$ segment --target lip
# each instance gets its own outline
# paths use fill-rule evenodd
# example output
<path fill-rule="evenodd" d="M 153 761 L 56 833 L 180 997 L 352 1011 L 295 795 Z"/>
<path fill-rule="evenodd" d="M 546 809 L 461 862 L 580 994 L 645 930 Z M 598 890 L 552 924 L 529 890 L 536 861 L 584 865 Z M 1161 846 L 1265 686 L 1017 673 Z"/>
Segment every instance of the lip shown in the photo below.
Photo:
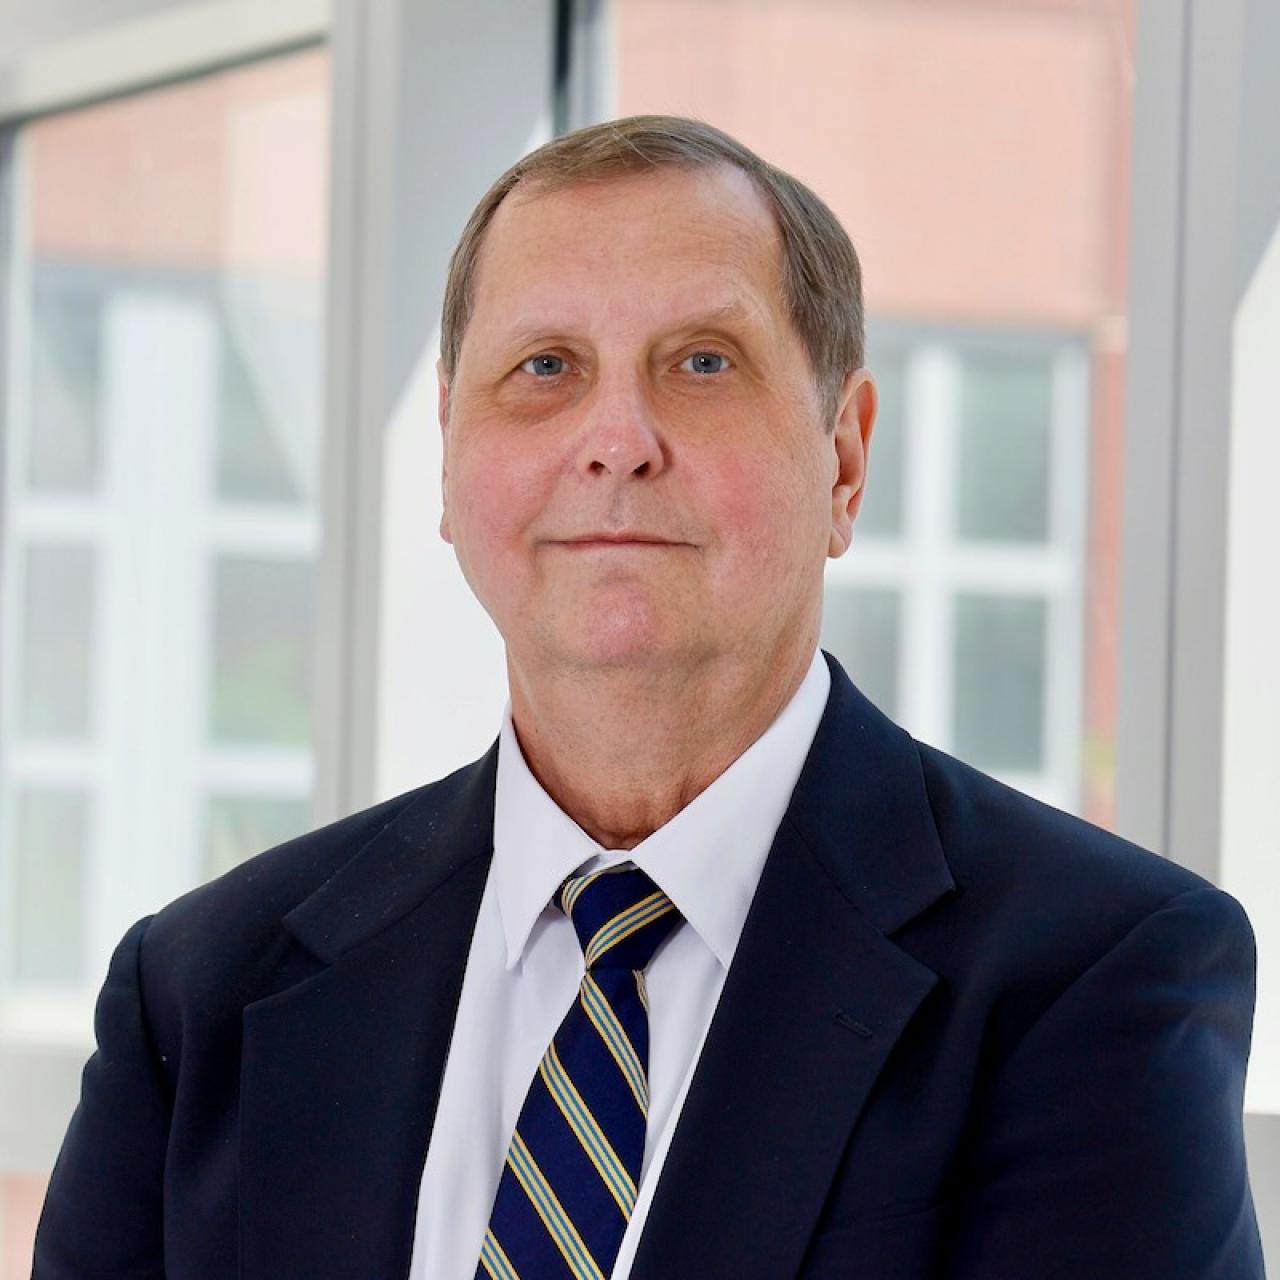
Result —
<path fill-rule="evenodd" d="M 595 532 L 572 538 L 558 540 L 558 545 L 582 548 L 606 546 L 676 546 L 684 544 L 658 536 L 640 532 L 627 532 Z"/>

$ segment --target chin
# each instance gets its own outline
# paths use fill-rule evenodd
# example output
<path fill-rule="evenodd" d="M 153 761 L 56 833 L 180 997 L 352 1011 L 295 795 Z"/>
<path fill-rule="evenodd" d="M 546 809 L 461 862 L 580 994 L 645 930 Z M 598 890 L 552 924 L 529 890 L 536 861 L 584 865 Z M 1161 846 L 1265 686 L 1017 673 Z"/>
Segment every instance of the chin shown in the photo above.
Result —
<path fill-rule="evenodd" d="M 664 627 L 646 610 L 617 609 L 594 612 L 560 634 L 561 647 L 571 664 L 586 670 L 642 668 L 664 665 L 683 656 L 689 648 L 688 637 L 681 634 L 679 628 Z"/>
<path fill-rule="evenodd" d="M 652 637 L 611 634 L 607 636 L 578 637 L 566 647 L 565 652 L 570 664 L 582 670 L 602 671 L 609 670 L 642 669 L 665 664 L 678 656 L 679 648 L 658 643 Z"/>

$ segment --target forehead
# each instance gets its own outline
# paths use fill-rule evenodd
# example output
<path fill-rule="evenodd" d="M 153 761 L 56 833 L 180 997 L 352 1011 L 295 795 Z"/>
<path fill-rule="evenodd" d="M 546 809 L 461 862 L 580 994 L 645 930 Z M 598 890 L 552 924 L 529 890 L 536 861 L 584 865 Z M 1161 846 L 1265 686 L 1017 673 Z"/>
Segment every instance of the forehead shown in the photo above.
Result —
<path fill-rule="evenodd" d="M 496 210 L 480 251 L 474 283 L 472 324 L 514 322 L 513 308 L 597 313 L 605 303 L 615 312 L 623 303 L 694 307 L 729 295 L 782 314 L 782 240 L 771 208 L 746 174 L 730 165 L 712 170 L 661 169 L 554 188 L 517 188 Z"/>

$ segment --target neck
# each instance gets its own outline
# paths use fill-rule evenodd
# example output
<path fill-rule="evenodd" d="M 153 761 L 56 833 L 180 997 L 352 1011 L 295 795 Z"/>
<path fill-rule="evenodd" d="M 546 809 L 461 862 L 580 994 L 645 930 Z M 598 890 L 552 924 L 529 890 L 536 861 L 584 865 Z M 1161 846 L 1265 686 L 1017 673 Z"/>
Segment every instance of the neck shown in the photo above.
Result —
<path fill-rule="evenodd" d="M 815 641 L 760 660 L 720 660 L 697 670 L 615 669 L 534 674 L 507 653 L 513 722 L 524 757 L 535 777 L 560 808 L 605 849 L 632 849 L 684 808 L 762 735 L 798 689 L 809 669 Z"/>

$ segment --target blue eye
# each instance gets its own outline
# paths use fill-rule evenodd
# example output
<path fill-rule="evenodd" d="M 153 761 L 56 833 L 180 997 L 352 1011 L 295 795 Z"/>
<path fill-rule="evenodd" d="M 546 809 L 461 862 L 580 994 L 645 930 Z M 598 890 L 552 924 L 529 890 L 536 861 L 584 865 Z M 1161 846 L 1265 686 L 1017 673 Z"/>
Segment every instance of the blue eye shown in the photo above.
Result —
<path fill-rule="evenodd" d="M 682 367 L 689 366 L 691 372 L 699 374 L 713 374 L 722 372 L 730 366 L 727 358 L 719 353 L 707 351 L 693 353 L 682 362 Z"/>
<path fill-rule="evenodd" d="M 562 358 L 549 354 L 540 354 L 532 357 L 522 363 L 521 368 L 527 372 L 537 377 L 554 376 L 564 371 L 565 362 Z"/>

